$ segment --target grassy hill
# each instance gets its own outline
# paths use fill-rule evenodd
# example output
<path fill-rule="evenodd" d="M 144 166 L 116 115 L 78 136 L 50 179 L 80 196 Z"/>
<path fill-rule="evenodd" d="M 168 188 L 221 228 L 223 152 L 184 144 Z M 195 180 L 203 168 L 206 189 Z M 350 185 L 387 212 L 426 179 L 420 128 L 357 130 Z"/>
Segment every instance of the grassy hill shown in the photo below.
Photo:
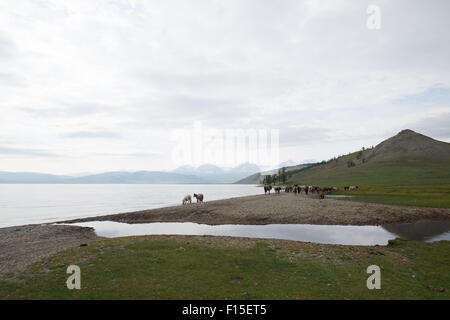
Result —
<path fill-rule="evenodd" d="M 374 148 L 363 150 L 305 168 L 288 173 L 288 183 L 294 183 L 325 186 L 341 186 L 348 185 L 371 186 L 389 186 L 450 184 L 450 144 L 432 139 L 410 130 L 404 130 L 395 136 L 382 142 Z"/>
<path fill-rule="evenodd" d="M 288 172 L 287 184 L 293 184 L 327 186 L 336 186 L 341 188 L 340 194 L 355 196 L 350 200 L 400 205 L 406 205 L 450 208 L 450 144 L 435 140 L 410 130 L 403 130 L 399 134 L 380 143 L 374 148 L 362 150 L 301 169 Z M 357 185 L 361 188 L 357 191 L 343 191 L 342 187 L 347 185 Z"/>
<path fill-rule="evenodd" d="M 378 161 L 363 163 L 357 159 L 358 153 L 353 153 L 327 163 L 314 166 L 295 172 L 288 176 L 288 183 L 295 183 L 313 185 L 329 186 L 336 185 L 382 186 L 403 185 L 415 185 L 446 184 L 450 183 L 450 162 L 445 162 L 422 159 L 399 158 L 386 161 Z M 371 151 L 365 151 L 362 155 L 366 155 Z M 355 165 L 349 164 L 351 162 Z"/>

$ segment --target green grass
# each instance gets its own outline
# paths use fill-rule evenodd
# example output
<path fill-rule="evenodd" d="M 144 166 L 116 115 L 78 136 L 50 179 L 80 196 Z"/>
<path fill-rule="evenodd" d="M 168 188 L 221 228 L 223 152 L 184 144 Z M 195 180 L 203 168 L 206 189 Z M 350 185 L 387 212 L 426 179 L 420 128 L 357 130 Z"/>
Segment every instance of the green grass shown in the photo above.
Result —
<path fill-rule="evenodd" d="M 49 259 L 33 265 L 24 273 L 0 282 L 0 298 L 5 299 L 347 299 L 450 299 L 450 274 L 447 269 L 450 264 L 450 242 L 425 243 L 404 241 L 393 241 L 394 246 L 360 247 L 322 245 L 285 241 L 229 240 L 230 238 L 154 236 L 121 238 L 96 241 L 87 246 L 60 252 Z M 373 263 L 381 267 L 381 290 L 368 290 L 366 286 L 366 268 Z M 81 290 L 68 290 L 65 283 L 67 278 L 66 269 L 71 263 L 81 267 Z M 446 288 L 446 292 L 438 292 L 427 289 L 427 285 Z"/>
<path fill-rule="evenodd" d="M 345 198 L 345 200 L 359 201 L 375 203 L 380 203 L 396 205 L 442 208 L 450 208 L 450 185 L 421 185 L 419 186 L 386 186 L 382 187 L 378 186 L 373 186 L 369 187 L 365 186 L 361 186 L 358 191 L 344 191 L 343 187 L 340 187 L 340 192 L 334 192 L 333 194 L 351 195 L 355 197 L 351 198 Z"/>

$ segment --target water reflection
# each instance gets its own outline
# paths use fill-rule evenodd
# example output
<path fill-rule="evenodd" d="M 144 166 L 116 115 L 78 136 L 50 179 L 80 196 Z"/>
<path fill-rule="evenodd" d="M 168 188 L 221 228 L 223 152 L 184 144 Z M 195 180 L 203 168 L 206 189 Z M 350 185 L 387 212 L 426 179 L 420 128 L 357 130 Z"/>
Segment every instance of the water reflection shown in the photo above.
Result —
<path fill-rule="evenodd" d="M 410 240 L 425 241 L 430 242 L 442 240 L 450 240 L 450 219 L 445 221 L 421 221 L 413 223 L 395 224 L 383 225 L 382 227 L 386 230 L 399 236 Z"/>
<path fill-rule="evenodd" d="M 77 223 L 73 225 L 93 227 L 98 235 L 104 237 L 118 237 L 144 235 L 204 235 L 278 239 L 329 244 L 356 245 L 386 245 L 390 239 L 400 237 L 415 240 L 435 241 L 440 240 L 450 240 L 450 221 L 440 222 L 422 222 L 418 224 L 401 224 L 385 226 L 353 226 L 331 225 L 285 224 L 255 225 L 218 225 L 214 226 L 187 222 L 183 223 L 158 223 L 130 224 L 107 221 L 92 221 L 94 222 Z"/>

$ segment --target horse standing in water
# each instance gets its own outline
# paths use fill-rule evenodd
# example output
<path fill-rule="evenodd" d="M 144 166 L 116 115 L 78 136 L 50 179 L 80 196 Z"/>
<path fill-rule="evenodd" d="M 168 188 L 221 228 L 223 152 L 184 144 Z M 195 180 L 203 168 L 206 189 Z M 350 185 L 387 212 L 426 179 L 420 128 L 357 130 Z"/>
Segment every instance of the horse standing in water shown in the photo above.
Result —
<path fill-rule="evenodd" d="M 265 184 L 264 189 L 265 194 L 268 192 L 270 196 L 270 190 L 271 192 L 272 186 L 270 185 L 266 185 Z"/>

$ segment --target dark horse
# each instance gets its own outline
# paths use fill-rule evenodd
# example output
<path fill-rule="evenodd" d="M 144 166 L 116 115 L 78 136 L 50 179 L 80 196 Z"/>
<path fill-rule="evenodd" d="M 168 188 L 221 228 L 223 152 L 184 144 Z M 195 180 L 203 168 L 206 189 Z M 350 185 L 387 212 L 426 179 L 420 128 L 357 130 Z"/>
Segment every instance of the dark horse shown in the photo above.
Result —
<path fill-rule="evenodd" d="M 270 185 L 266 185 L 265 184 L 264 189 L 265 194 L 268 192 L 270 196 L 270 190 L 271 192 L 272 186 Z"/>
<path fill-rule="evenodd" d="M 203 198 L 204 198 L 203 194 L 199 193 L 201 194 L 194 194 L 193 196 L 197 199 L 197 203 L 199 202 L 203 202 Z"/>

